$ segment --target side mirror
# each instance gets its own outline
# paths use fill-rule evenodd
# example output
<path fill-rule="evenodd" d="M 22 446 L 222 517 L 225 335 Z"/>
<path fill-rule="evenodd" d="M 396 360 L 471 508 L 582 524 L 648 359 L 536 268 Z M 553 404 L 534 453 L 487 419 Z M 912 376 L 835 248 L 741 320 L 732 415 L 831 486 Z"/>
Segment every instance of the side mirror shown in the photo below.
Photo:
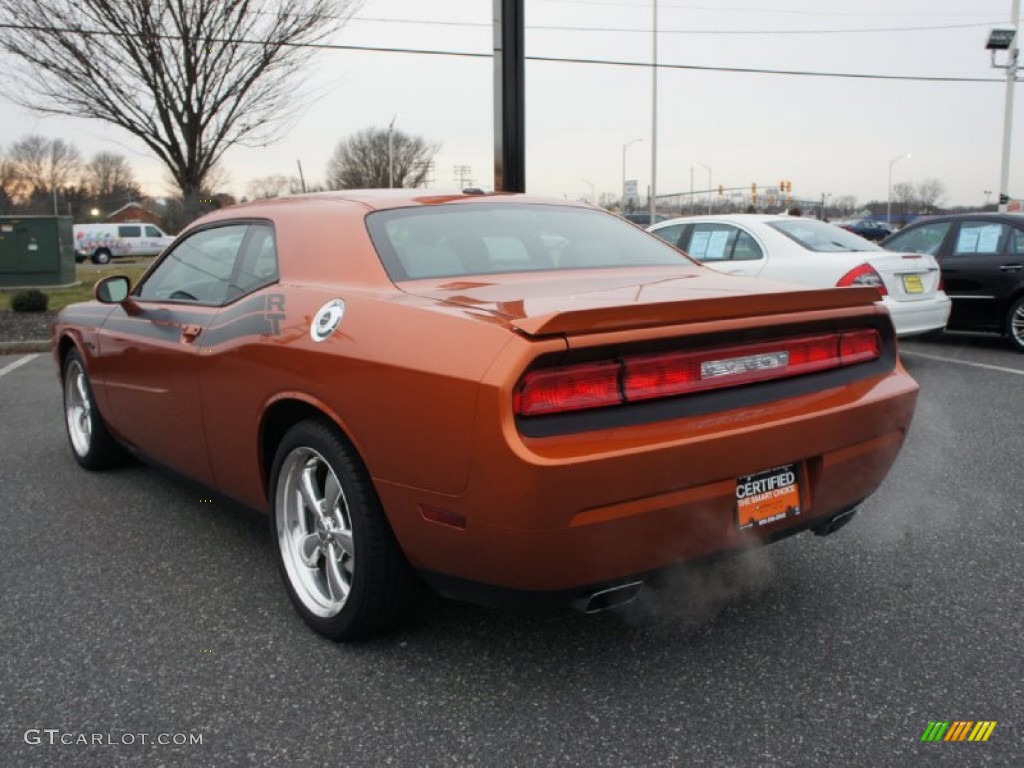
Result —
<path fill-rule="evenodd" d="M 128 297 L 130 289 L 130 282 L 128 277 L 124 276 L 110 276 L 102 279 L 97 282 L 94 288 L 94 297 L 100 302 L 106 304 L 119 304 L 125 301 Z"/>

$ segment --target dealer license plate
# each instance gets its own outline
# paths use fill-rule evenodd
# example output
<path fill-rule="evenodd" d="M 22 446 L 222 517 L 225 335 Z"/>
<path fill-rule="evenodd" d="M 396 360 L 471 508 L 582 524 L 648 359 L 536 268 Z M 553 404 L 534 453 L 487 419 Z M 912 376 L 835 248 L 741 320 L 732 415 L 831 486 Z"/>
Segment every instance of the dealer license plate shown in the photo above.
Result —
<path fill-rule="evenodd" d="M 738 478 L 736 486 L 737 521 L 740 530 L 755 528 L 777 522 L 800 514 L 800 497 L 797 465 L 792 464 Z"/>
<path fill-rule="evenodd" d="M 916 294 L 923 293 L 924 289 L 920 275 L 914 274 L 902 276 L 904 287 L 907 293 L 912 294 Z"/>

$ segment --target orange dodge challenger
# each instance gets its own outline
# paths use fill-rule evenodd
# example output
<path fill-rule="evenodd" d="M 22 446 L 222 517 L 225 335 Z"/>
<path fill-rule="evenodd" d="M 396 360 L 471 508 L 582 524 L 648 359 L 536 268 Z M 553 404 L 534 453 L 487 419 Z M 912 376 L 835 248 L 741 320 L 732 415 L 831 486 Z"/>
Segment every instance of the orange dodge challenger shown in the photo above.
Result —
<path fill-rule="evenodd" d="M 95 300 L 64 309 L 53 328 L 70 445 L 79 464 L 96 470 L 136 453 L 269 514 L 275 551 L 286 589 L 302 618 L 325 636 L 349 639 L 380 630 L 400 619 L 424 581 L 443 594 L 481 601 L 555 600 L 597 610 L 627 601 L 660 568 L 805 530 L 826 534 L 841 526 L 882 481 L 902 446 L 914 409 L 918 387 L 899 363 L 891 321 L 873 288 L 802 289 L 716 273 L 615 215 L 591 207 L 524 195 L 387 190 L 340 192 L 264 201 L 218 211 L 188 227 L 133 287 L 120 275 L 98 281 Z"/>

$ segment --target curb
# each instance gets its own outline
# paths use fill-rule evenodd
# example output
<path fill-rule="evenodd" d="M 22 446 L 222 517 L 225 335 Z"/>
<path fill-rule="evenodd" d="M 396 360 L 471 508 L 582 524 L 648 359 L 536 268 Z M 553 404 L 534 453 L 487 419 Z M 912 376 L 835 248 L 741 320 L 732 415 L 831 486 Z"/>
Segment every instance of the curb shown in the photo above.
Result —
<path fill-rule="evenodd" d="M 27 340 L 23 341 L 0 342 L 0 355 L 48 352 L 51 350 L 51 340 Z"/>

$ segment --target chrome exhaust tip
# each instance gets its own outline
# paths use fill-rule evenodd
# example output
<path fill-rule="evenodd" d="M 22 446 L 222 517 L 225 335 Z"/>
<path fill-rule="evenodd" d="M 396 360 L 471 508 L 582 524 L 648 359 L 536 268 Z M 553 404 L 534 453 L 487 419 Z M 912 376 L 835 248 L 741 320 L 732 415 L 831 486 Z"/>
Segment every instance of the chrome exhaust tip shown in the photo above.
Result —
<path fill-rule="evenodd" d="M 631 601 L 637 596 L 644 585 L 644 581 L 635 581 L 599 590 L 575 600 L 572 605 L 576 609 L 588 614 L 597 613 L 623 605 Z"/>
<path fill-rule="evenodd" d="M 851 521 L 854 516 L 859 510 L 859 506 L 855 506 L 837 514 L 825 522 L 812 528 L 814 535 L 819 536 L 826 536 L 834 533 Z"/>

